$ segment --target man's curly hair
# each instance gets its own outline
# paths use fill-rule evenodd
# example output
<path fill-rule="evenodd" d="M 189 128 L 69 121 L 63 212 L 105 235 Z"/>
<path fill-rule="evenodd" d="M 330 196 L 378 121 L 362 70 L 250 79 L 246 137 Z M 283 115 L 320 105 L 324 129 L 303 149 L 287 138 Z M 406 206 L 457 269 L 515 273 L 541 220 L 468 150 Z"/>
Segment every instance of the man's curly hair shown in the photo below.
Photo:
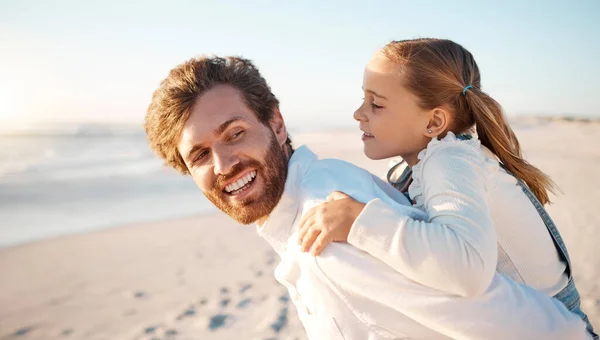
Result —
<path fill-rule="evenodd" d="M 167 78 L 162 81 L 159 87 L 154 93 L 145 118 L 144 128 L 151 148 L 167 165 L 174 168 L 183 174 L 189 174 L 189 170 L 177 149 L 177 145 L 184 125 L 190 115 L 191 109 L 201 95 L 217 85 L 229 85 L 240 91 L 246 103 L 255 113 L 262 124 L 268 124 L 276 110 L 279 110 L 279 101 L 273 93 L 265 80 L 250 60 L 239 57 L 204 57 L 194 58 L 172 69 Z M 286 142 L 291 148 L 291 141 L 289 137 Z"/>

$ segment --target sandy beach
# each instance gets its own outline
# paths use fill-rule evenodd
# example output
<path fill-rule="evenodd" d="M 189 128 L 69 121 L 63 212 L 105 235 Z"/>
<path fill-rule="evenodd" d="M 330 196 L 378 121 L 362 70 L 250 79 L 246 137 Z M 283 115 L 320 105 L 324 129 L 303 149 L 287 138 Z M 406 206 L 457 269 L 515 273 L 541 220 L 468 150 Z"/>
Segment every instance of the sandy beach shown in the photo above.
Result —
<path fill-rule="evenodd" d="M 300 340 L 306 337 L 285 289 L 273 279 L 273 270 L 278 260 L 276 255 L 256 234 L 253 226 L 240 226 L 218 212 L 191 217 L 137 224 L 45 240 L 0 250 L 0 340 L 103 339 L 257 339 Z M 574 265 L 574 273 L 582 298 L 582 305 L 596 329 L 600 328 L 600 255 L 598 251 L 600 210 L 597 205 L 600 200 L 600 123 L 557 120 L 521 119 L 515 127 L 528 159 L 550 175 L 564 192 L 555 197 L 549 211 L 558 226 L 567 245 Z M 306 144 L 322 157 L 335 157 L 357 164 L 381 176 L 385 175 L 389 161 L 371 161 L 363 155 L 359 132 L 355 129 L 302 133 L 292 136 L 296 145 Z"/>

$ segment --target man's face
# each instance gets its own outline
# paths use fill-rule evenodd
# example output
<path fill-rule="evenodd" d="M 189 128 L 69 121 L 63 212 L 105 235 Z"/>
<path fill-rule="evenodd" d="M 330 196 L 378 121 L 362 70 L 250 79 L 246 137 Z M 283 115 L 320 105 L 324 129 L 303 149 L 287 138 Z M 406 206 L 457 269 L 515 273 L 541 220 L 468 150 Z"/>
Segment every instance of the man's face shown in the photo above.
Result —
<path fill-rule="evenodd" d="M 206 92 L 200 97 L 192 108 L 190 115 L 183 128 L 178 145 L 178 150 L 185 162 L 195 182 L 209 200 L 221 210 L 239 222 L 245 224 L 255 222 L 269 215 L 279 201 L 283 192 L 287 175 L 287 158 L 283 150 L 283 146 L 287 137 L 287 133 L 279 112 L 275 113 L 271 122 L 267 125 L 261 123 L 254 112 L 246 105 L 240 92 L 231 86 L 219 85 Z"/>

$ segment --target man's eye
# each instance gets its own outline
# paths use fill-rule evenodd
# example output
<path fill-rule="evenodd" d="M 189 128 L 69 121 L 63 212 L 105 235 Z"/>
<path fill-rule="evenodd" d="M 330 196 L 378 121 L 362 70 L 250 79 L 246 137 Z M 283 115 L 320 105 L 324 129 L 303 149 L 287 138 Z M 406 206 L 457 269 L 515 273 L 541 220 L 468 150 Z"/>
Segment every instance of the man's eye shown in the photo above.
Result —
<path fill-rule="evenodd" d="M 242 137 L 245 133 L 245 131 L 243 130 L 241 131 L 240 131 L 232 135 L 229 140 L 232 141 L 234 141 Z"/>
<path fill-rule="evenodd" d="M 195 160 L 195 162 L 202 160 L 207 154 L 208 156 L 208 151 L 204 150 L 206 151 L 203 151 L 199 154 L 198 155 Z"/>
<path fill-rule="evenodd" d="M 371 107 L 374 109 L 380 109 L 384 107 L 382 106 L 376 105 L 375 103 L 371 103 Z"/>

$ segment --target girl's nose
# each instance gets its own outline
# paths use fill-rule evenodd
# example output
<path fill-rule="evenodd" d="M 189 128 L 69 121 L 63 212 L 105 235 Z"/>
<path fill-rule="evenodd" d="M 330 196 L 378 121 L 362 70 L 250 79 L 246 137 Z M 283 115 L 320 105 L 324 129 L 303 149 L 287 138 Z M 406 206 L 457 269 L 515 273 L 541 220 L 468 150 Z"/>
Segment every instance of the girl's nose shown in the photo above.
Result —
<path fill-rule="evenodd" d="M 353 115 L 354 119 L 360 122 L 362 122 L 366 121 L 366 117 L 362 112 L 362 104 L 354 113 Z"/>

